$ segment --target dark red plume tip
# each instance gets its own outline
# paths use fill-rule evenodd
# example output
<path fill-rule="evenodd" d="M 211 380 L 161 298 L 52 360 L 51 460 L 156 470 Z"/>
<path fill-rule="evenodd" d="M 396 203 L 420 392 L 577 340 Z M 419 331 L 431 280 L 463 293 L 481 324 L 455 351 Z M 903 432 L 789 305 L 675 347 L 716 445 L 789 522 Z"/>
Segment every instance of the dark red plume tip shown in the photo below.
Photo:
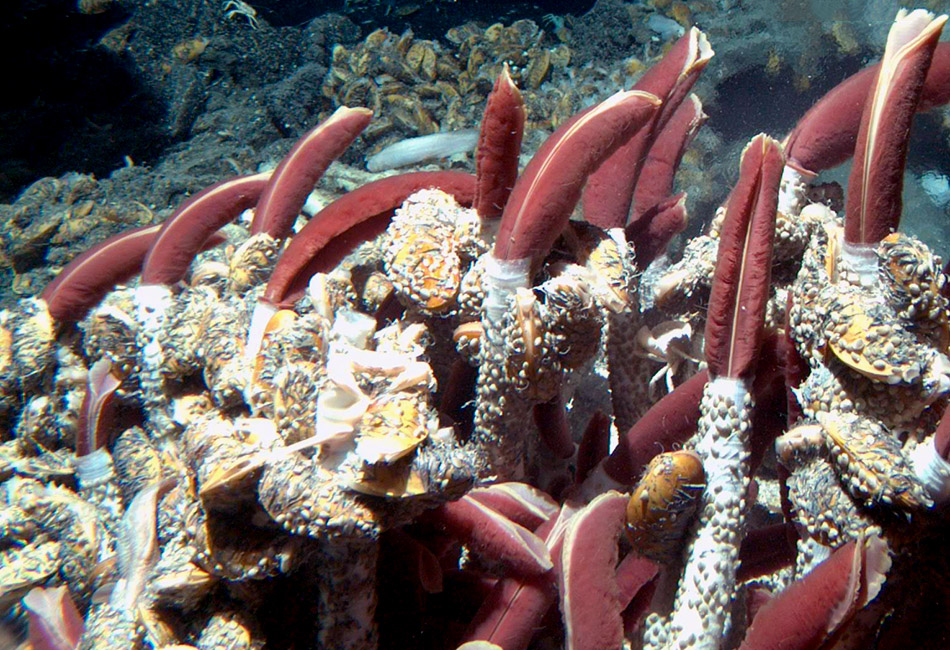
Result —
<path fill-rule="evenodd" d="M 575 484 L 580 485 L 597 466 L 603 460 L 608 456 L 610 439 L 610 418 L 601 411 L 597 411 L 592 416 L 586 428 L 578 446 L 576 462 Z"/>
<path fill-rule="evenodd" d="M 610 478 L 623 485 L 632 485 L 638 481 L 644 468 L 654 456 L 683 443 L 695 433 L 700 417 L 700 404 L 708 375 L 704 369 L 695 375 L 662 398 L 622 436 L 615 450 L 604 463 L 604 470 Z"/>
<path fill-rule="evenodd" d="M 853 156 L 861 123 L 861 115 L 871 89 L 877 77 L 880 63 L 862 70 L 841 82 L 820 99 L 801 119 L 784 141 L 789 165 L 809 175 L 840 165 Z M 941 43 L 936 46 L 929 72 L 926 77 L 918 110 L 923 111 L 950 102 L 950 43 Z"/>
<path fill-rule="evenodd" d="M 760 134 L 753 139 L 743 152 L 740 168 L 740 178 L 730 196 L 722 228 L 717 261 L 711 292 L 705 333 L 706 357 L 711 377 L 747 378 L 754 366 L 761 338 L 770 286 L 771 260 L 775 226 L 778 193 L 784 162 L 780 144 L 770 137 Z"/>
<path fill-rule="evenodd" d="M 739 550 L 740 564 L 736 578 L 739 583 L 771 573 L 794 562 L 796 551 L 794 543 L 789 540 L 795 539 L 796 532 L 793 525 L 788 523 L 780 523 L 751 531 L 744 537 Z"/>
<path fill-rule="evenodd" d="M 691 94 L 677 109 L 659 134 L 649 150 L 635 188 L 633 209 L 628 220 L 629 225 L 634 223 L 638 217 L 651 210 L 659 203 L 672 195 L 676 171 L 688 147 L 708 117 L 703 111 L 699 98 Z"/>
<path fill-rule="evenodd" d="M 40 297 L 46 302 L 51 317 L 58 323 L 70 323 L 80 321 L 108 293 L 118 284 L 131 278 L 138 274 L 146 257 L 162 226 L 159 224 L 135 228 L 121 233 L 107 239 L 74 258 L 45 288 Z"/>
<path fill-rule="evenodd" d="M 369 123 L 373 112 L 365 108 L 340 107 L 330 117 L 303 136 L 293 147 L 274 171 L 268 184 L 259 200 L 251 227 L 251 234 L 265 232 L 278 241 L 288 236 L 310 192 L 332 162 L 343 153 Z"/>
<path fill-rule="evenodd" d="M 882 585 L 891 563 L 886 544 L 878 536 L 850 542 L 834 551 L 831 556 L 802 578 L 789 585 L 785 590 L 760 608 L 739 650 L 761 650 L 779 648 L 786 650 L 808 650 L 819 647 L 853 618 L 857 611 L 876 596 Z"/>
<path fill-rule="evenodd" d="M 567 222 L 580 197 L 580 193 L 589 174 L 621 144 L 648 123 L 658 108 L 659 100 L 652 94 L 625 90 L 575 116 L 560 127 L 548 138 L 528 164 L 515 186 L 504 211 L 494 249 L 495 259 L 506 261 L 526 259 L 538 262 L 545 257 Z"/>
<path fill-rule="evenodd" d="M 245 210 L 255 206 L 270 178 L 269 172 L 232 178 L 208 187 L 181 205 L 163 224 L 142 266 L 142 283 L 169 286 L 178 283 L 185 277 L 192 262 L 208 240 L 221 228 L 235 219 Z"/>
<path fill-rule="evenodd" d="M 541 440 L 545 443 L 549 451 L 559 458 L 564 459 L 572 457 L 575 451 L 570 425 L 568 421 L 566 407 L 562 396 L 559 394 L 547 402 L 536 404 L 533 409 L 533 418 Z"/>
<path fill-rule="evenodd" d="M 684 230 L 688 223 L 685 192 L 665 198 L 631 222 L 625 229 L 627 241 L 633 245 L 638 269 L 645 269 L 652 261 L 665 252 L 673 237 Z"/>
<path fill-rule="evenodd" d="M 622 227 L 627 223 L 633 201 L 635 188 L 640 184 L 645 161 L 657 138 L 674 114 L 713 54 L 705 35 L 694 26 L 675 43 L 661 61 L 649 69 L 635 85 L 633 90 L 652 93 L 662 100 L 662 106 L 644 128 L 628 139 L 592 174 L 584 190 L 583 206 L 585 220 L 603 228 Z M 665 192 L 658 200 L 670 192 Z"/>
<path fill-rule="evenodd" d="M 887 46 L 862 114 L 847 195 L 845 227 L 845 241 L 852 244 L 876 244 L 897 228 L 902 210 L 901 195 L 910 127 L 917 108 L 932 56 L 947 16 L 935 18 L 926 11 L 917 10 L 908 14 L 900 13 L 889 34 Z"/>
<path fill-rule="evenodd" d="M 506 63 L 488 98 L 482 121 L 476 155 L 476 195 L 474 206 L 481 219 L 495 219 L 500 217 L 517 178 L 520 152 L 525 120 L 525 109 L 521 94 L 511 79 Z"/>
<path fill-rule="evenodd" d="M 570 520 L 561 551 L 561 580 L 560 584 L 561 606 L 565 627 L 567 647 L 576 650 L 602 650 L 612 648 L 621 648 L 623 640 L 623 620 L 621 614 L 626 603 L 621 595 L 616 573 L 619 551 L 618 542 L 624 526 L 627 497 L 617 492 L 609 492 L 596 498 Z"/>
<path fill-rule="evenodd" d="M 273 305 L 284 305 L 297 287 L 306 286 L 307 278 L 302 277 L 314 258 L 335 238 L 349 231 L 352 248 L 367 239 L 359 237 L 359 224 L 367 224 L 374 236 L 380 233 L 378 216 L 390 214 L 412 194 L 425 188 L 436 188 L 454 196 L 461 205 L 471 205 L 475 191 L 475 176 L 460 172 L 418 172 L 393 176 L 369 183 L 341 197 L 316 214 L 293 238 L 277 262 L 263 296 L 264 301 Z"/>

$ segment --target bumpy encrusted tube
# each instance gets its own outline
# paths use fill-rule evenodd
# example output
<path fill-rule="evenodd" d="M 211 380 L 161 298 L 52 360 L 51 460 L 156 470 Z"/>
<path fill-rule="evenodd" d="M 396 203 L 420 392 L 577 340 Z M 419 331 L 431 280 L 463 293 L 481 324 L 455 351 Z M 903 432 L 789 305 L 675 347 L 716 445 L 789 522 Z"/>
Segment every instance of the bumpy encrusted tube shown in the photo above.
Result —
<path fill-rule="evenodd" d="M 165 435 L 172 427 L 171 421 L 166 411 L 167 401 L 164 385 L 164 367 L 165 357 L 161 340 L 167 317 L 173 301 L 170 288 L 164 284 L 140 285 L 135 292 L 136 317 L 139 323 L 137 341 L 140 352 L 139 359 L 142 368 L 140 383 L 143 399 L 149 415 L 149 423 L 154 433 L 160 436 Z"/>
<path fill-rule="evenodd" d="M 318 646 L 322 648 L 345 648 L 353 650 L 374 650 L 378 644 L 378 632 L 374 618 L 376 603 L 376 574 L 379 551 L 378 542 L 372 539 L 334 539 L 324 541 L 320 547 L 325 569 L 319 574 L 319 597 L 320 629 L 318 636 Z"/>
<path fill-rule="evenodd" d="M 730 628 L 730 609 L 735 590 L 735 581 L 746 491 L 749 483 L 749 435 L 751 424 L 752 398 L 745 381 L 718 377 L 707 385 L 701 408 L 700 430 L 692 447 L 702 459 L 707 479 L 707 486 L 703 498 L 699 523 L 687 551 L 686 564 L 674 604 L 674 611 L 670 623 L 670 637 L 673 648 L 717 649 Z"/>
<path fill-rule="evenodd" d="M 530 258 L 510 261 L 497 260 L 493 255 L 487 254 L 484 281 L 486 288 L 482 321 L 484 332 L 480 348 L 480 369 L 476 391 L 473 442 L 489 452 L 492 471 L 504 480 L 520 477 L 523 470 L 524 431 L 530 430 L 529 403 L 510 387 L 511 383 L 505 371 L 506 351 L 503 330 L 507 306 L 517 289 L 528 286 Z"/>

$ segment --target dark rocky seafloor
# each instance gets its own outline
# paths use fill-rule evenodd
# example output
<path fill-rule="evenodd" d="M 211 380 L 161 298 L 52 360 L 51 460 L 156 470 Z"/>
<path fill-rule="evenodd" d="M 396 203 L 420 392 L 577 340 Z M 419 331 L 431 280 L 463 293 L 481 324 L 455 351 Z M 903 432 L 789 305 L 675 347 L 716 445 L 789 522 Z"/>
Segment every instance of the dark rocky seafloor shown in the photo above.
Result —
<path fill-rule="evenodd" d="M 445 78 L 427 78 L 423 70 L 402 79 L 395 94 L 381 97 L 376 121 L 341 160 L 362 168 L 364 158 L 388 143 L 435 130 L 475 127 L 500 60 L 521 57 L 529 115 L 526 153 L 532 152 L 561 118 L 636 80 L 684 26 L 695 24 L 706 32 L 717 54 L 695 88 L 710 118 L 684 161 L 677 188 L 689 191 L 690 235 L 698 233 L 735 178 L 739 153 L 749 137 L 762 130 L 781 137 L 804 111 L 829 88 L 877 57 L 899 3 L 890 0 L 819 2 L 808 0 L 782 2 L 722 0 L 623 2 L 452 2 L 448 0 L 303 2 L 253 0 L 247 6 L 215 0 L 19 0 L 0 15 L 0 45 L 10 63 L 0 105 L 0 307 L 37 292 L 76 254 L 121 229 L 161 220 L 191 194 L 223 178 L 274 164 L 296 139 L 341 103 L 368 103 L 366 87 L 376 70 L 367 69 L 361 81 L 355 59 L 369 33 L 386 28 L 394 41 L 412 30 L 413 40 L 469 68 L 485 60 L 470 85 L 444 89 L 439 97 L 422 96 Z M 948 249 L 944 211 L 950 203 L 946 113 L 936 110 L 917 119 L 911 153 L 904 225 L 943 252 Z M 451 38 L 450 28 L 479 42 L 481 60 Z M 471 168 L 471 156 L 438 165 Z M 930 1 L 913 4 L 946 11 L 950 3 Z M 499 38 L 490 25 L 517 25 Z M 411 118 L 393 111 L 407 102 Z M 833 176 L 844 184 L 848 175 L 839 171 Z"/>

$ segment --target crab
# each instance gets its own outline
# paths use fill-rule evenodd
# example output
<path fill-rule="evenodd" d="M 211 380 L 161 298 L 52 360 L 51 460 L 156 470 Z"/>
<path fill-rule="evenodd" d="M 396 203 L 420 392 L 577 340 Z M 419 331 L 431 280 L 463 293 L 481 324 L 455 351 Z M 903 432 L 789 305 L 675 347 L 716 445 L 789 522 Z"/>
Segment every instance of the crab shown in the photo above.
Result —
<path fill-rule="evenodd" d="M 223 5 L 222 9 L 225 13 L 226 19 L 231 19 L 238 16 L 243 17 L 247 20 L 252 29 L 259 29 L 260 25 L 259 19 L 257 15 L 257 11 L 249 4 L 243 0 L 227 0 Z"/>
<path fill-rule="evenodd" d="M 688 322 L 670 320 L 662 322 L 651 328 L 644 324 L 637 333 L 637 354 L 649 360 L 663 364 L 661 368 L 655 372 L 648 382 L 651 401 L 658 398 L 660 381 L 665 382 L 666 392 L 672 392 L 675 387 L 674 382 L 686 363 L 692 363 L 701 367 L 702 361 L 695 351 L 701 338 L 694 337 L 692 325 Z"/>

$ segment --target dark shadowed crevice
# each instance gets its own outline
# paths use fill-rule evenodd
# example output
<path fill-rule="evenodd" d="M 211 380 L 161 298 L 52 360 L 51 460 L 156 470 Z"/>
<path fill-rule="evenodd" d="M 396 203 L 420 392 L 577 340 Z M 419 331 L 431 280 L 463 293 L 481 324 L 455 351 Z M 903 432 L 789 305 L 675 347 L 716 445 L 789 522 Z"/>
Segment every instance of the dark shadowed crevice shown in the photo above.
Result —
<path fill-rule="evenodd" d="M 47 4 L 7 19 L 0 26 L 0 53 L 6 61 L 18 62 L 7 66 L 5 90 L 0 99 L 0 160 L 4 161 L 0 176 L 0 200 L 10 200 L 27 184 L 42 176 L 57 176 L 72 170 L 84 170 L 102 177 L 121 166 L 126 156 L 137 162 L 146 162 L 159 154 L 164 144 L 152 130 L 161 108 L 154 99 L 143 92 L 120 59 L 94 44 L 104 33 L 128 17 L 118 10 L 92 16 L 78 14 L 73 3 Z"/>

